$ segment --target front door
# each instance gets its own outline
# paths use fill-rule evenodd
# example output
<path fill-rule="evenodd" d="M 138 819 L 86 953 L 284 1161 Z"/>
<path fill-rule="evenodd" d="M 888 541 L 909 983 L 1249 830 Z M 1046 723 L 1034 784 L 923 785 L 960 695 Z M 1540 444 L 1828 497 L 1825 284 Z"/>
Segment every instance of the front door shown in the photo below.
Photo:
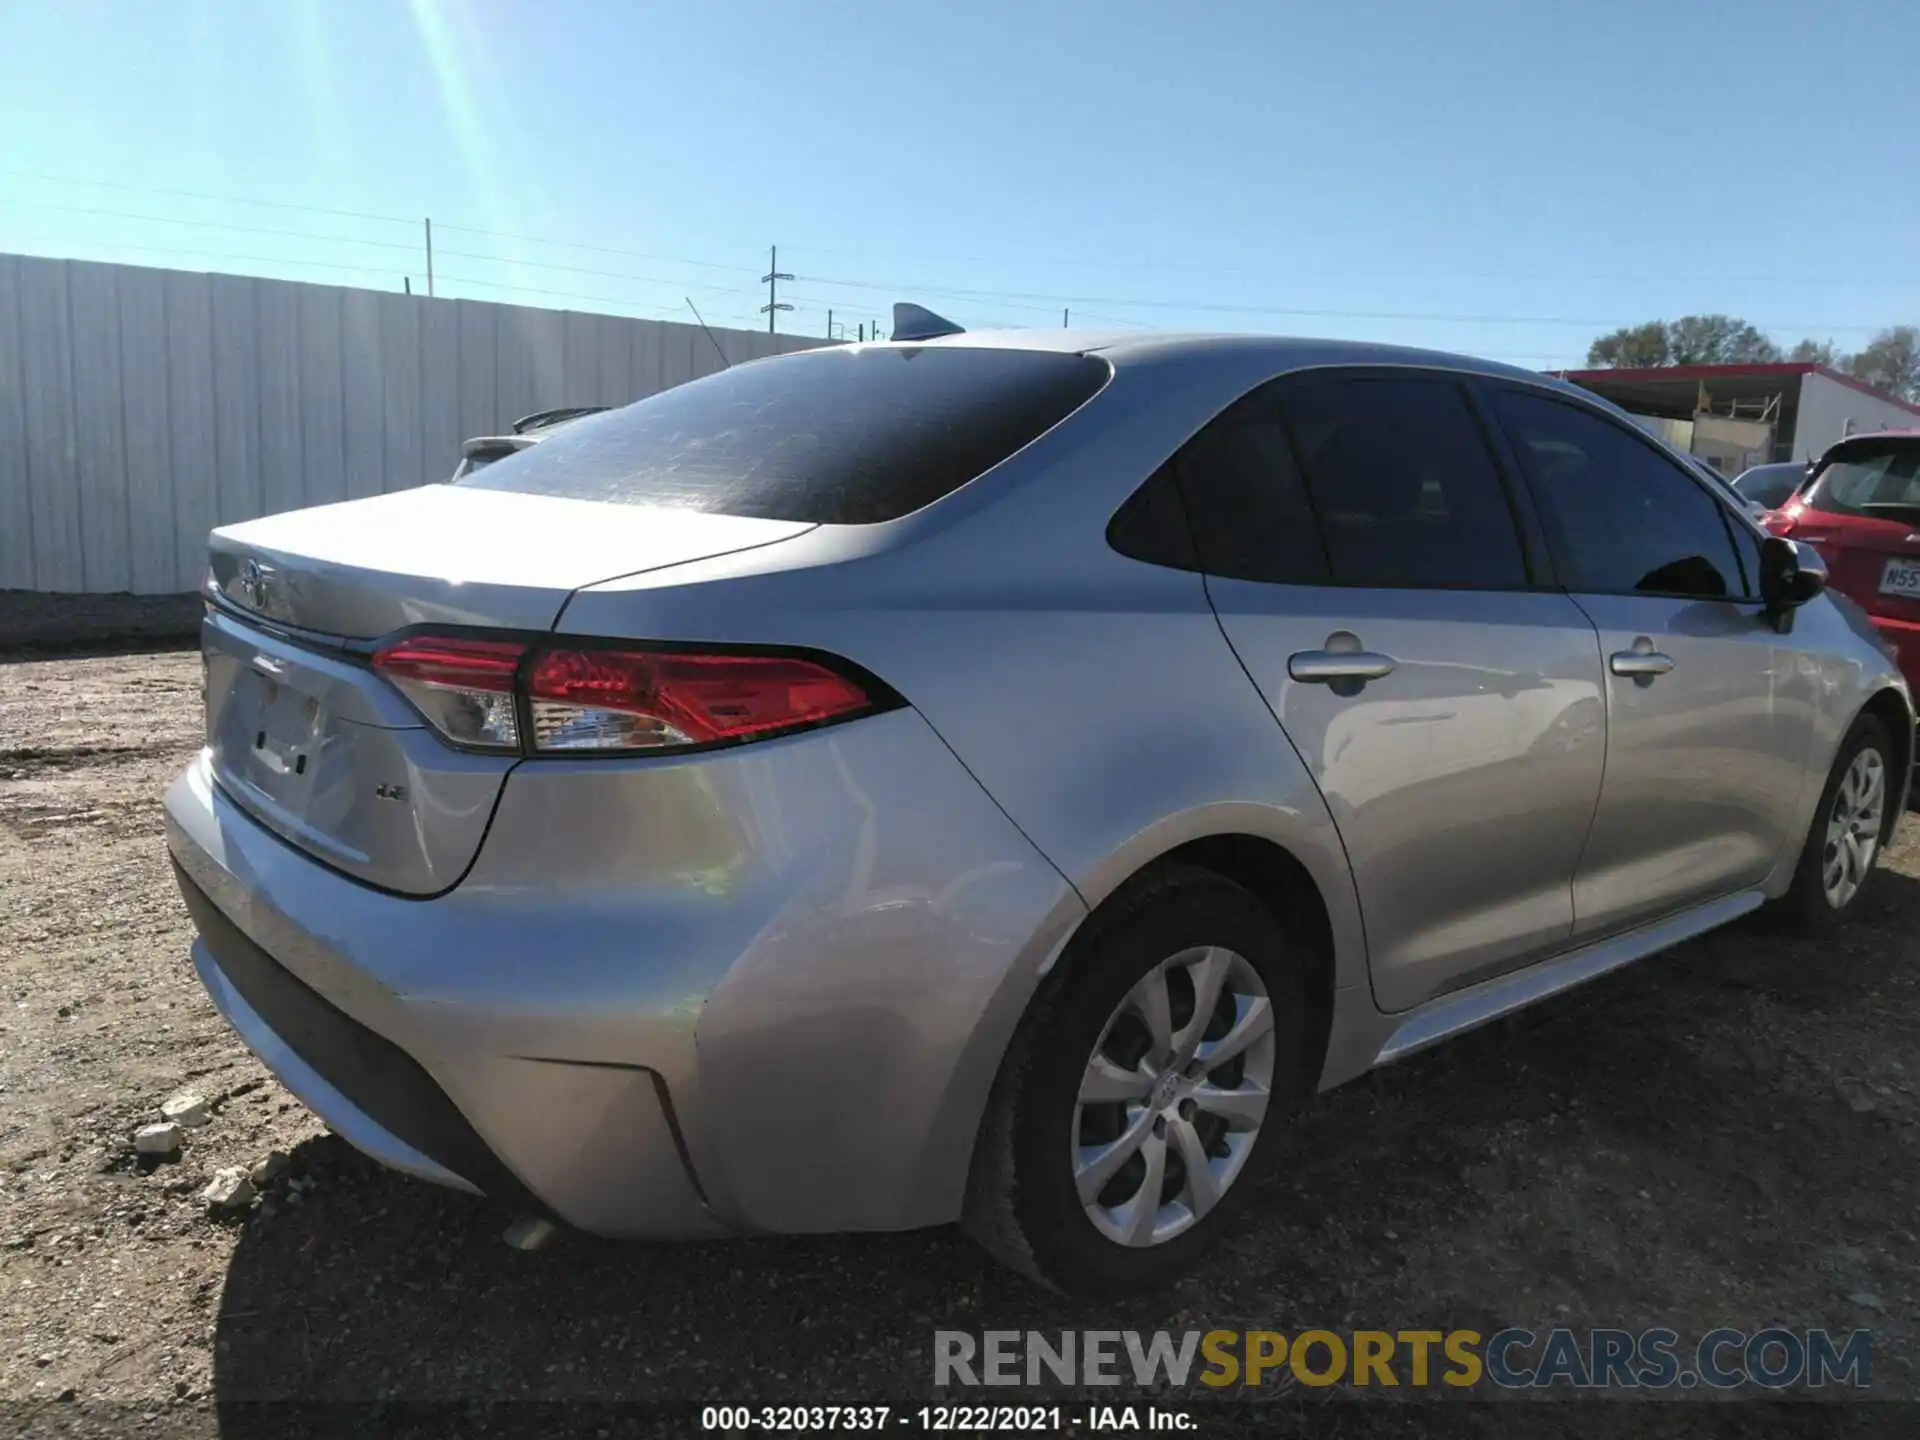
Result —
<path fill-rule="evenodd" d="M 1579 403 L 1524 386 L 1497 386 L 1490 398 L 1529 478 L 1560 574 L 1574 600 L 1596 625 L 1606 666 L 1608 744 L 1604 783 L 1574 885 L 1575 933 L 1584 940 L 1629 927 L 1762 882 L 1789 844 L 1810 742 L 1812 709 L 1788 642 L 1768 625 L 1758 600 L 1757 551 L 1746 525 L 1696 477 L 1624 424 Z"/>
<path fill-rule="evenodd" d="M 1515 514 L 1463 384 L 1431 372 L 1359 371 L 1280 381 L 1246 398 L 1200 435 L 1176 461 L 1213 603 L 1227 637 L 1319 785 L 1346 849 L 1363 914 L 1374 995 L 1382 1010 L 1403 1011 L 1437 994 L 1536 960 L 1568 944 L 1574 917 L 1570 885 L 1599 789 L 1605 741 L 1599 650 L 1593 626 L 1567 596 L 1534 587 Z"/>

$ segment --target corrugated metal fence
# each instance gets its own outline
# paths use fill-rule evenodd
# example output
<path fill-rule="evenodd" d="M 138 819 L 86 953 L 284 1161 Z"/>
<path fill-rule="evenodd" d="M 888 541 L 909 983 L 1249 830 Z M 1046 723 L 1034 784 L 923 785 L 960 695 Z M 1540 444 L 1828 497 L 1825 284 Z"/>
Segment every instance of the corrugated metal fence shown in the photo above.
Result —
<path fill-rule="evenodd" d="M 222 275 L 0 255 L 0 590 L 154 594 L 194 589 L 204 570 L 206 533 L 216 524 L 448 478 L 465 437 L 499 432 L 521 415 L 558 405 L 627 403 L 741 360 L 819 345 L 819 340 L 716 328 L 719 352 L 699 326 Z"/>

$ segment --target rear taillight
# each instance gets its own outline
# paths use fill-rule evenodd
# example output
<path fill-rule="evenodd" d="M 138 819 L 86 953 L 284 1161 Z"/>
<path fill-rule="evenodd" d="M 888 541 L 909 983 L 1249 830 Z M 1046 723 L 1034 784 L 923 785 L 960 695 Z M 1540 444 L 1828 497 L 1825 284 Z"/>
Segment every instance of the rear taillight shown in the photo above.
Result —
<path fill-rule="evenodd" d="M 871 712 L 885 703 L 874 686 L 822 659 L 742 651 L 592 647 L 535 649 L 520 642 L 418 635 L 379 650 L 372 662 L 445 738 L 464 747 L 535 753 L 656 753 L 770 737 Z M 521 715 L 531 722 L 523 734 Z"/>
<path fill-rule="evenodd" d="M 539 656 L 528 678 L 534 748 L 541 750 L 652 750 L 758 737 L 856 714 L 870 707 L 869 697 L 857 683 L 809 660 L 778 656 L 598 649 L 550 651 Z"/>
<path fill-rule="evenodd" d="M 401 691 L 432 726 L 457 745 L 496 750 L 518 750 L 521 742 L 514 679 L 528 648 L 521 642 L 417 635 L 376 651 L 372 665 Z"/>

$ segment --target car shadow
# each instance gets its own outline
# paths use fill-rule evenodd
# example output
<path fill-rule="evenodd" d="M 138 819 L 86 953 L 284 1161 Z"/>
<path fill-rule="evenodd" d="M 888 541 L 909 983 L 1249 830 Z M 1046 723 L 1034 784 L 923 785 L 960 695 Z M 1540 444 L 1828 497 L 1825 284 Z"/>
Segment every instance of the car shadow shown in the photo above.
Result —
<path fill-rule="evenodd" d="M 1200 1272 L 1169 1292 L 1119 1304 L 1061 1299 L 994 1265 L 953 1227 L 898 1235 L 742 1239 L 670 1245 L 604 1242 L 571 1233 L 532 1253 L 502 1243 L 510 1212 L 383 1171 L 330 1136 L 298 1148 L 299 1201 L 282 1184 L 243 1228 L 217 1313 L 214 1396 L 227 1434 L 272 1434 L 276 1411 L 253 1402 L 898 1402 L 932 1395 L 932 1331 L 1454 1326 L 1490 1329 L 1557 1314 L 1557 1323 L 1681 1323 L 1698 1293 L 1736 1276 L 1784 1314 L 1808 1280 L 1781 1248 L 1781 1235 L 1872 1234 L 1890 1156 L 1888 1101 L 1852 1100 L 1808 1079 L 1802 1049 L 1874 1024 L 1875 996 L 1910 973 L 1920 931 L 1920 881 L 1883 870 L 1853 925 L 1822 946 L 1742 923 L 1314 1100 L 1287 1134 L 1244 1222 Z M 1386 1424 L 1391 1405 L 1342 1407 L 1346 1434 Z"/>

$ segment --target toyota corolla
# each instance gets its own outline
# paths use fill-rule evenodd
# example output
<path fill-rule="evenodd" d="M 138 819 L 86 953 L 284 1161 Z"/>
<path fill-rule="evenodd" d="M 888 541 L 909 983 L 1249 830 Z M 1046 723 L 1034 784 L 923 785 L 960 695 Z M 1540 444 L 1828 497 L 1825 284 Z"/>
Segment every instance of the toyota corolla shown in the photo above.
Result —
<path fill-rule="evenodd" d="M 1734 498 L 1601 401 L 1541 375 L 1455 356 L 1325 341 L 1032 332 L 965 335 L 931 323 L 912 338 L 763 359 L 595 416 L 451 483 L 271 517 L 213 533 L 205 619 L 207 746 L 167 795 L 168 840 L 199 934 L 192 958 L 217 1007 L 280 1078 L 340 1134 L 389 1166 L 612 1237 L 897 1230 L 960 1220 L 997 1255 L 1051 1287 L 1107 1295 L 1168 1281 L 1220 1235 L 1310 1095 L 1757 910 L 1815 929 L 1851 915 L 1905 804 L 1915 723 L 1907 687 L 1862 614 L 1825 593 L 1818 557 L 1756 527 Z"/>

